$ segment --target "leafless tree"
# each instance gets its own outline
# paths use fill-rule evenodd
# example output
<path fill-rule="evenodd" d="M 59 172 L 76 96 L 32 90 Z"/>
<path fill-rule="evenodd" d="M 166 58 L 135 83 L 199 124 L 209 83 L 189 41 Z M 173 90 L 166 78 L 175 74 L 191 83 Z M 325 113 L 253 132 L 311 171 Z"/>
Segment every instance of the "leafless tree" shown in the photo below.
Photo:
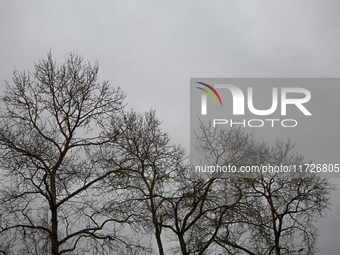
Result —
<path fill-rule="evenodd" d="M 178 168 L 172 182 L 173 191 L 164 198 L 162 227 L 171 232 L 179 245 L 173 251 L 184 255 L 191 254 L 208 254 L 217 249 L 215 240 L 224 226 L 225 219 L 230 217 L 238 211 L 242 201 L 244 194 L 245 185 L 250 186 L 246 183 L 237 178 L 229 178 L 232 176 L 224 176 L 219 173 L 198 173 L 189 166 L 182 165 L 182 168 Z M 249 137 L 240 132 L 241 131 L 229 133 L 228 142 L 224 141 L 221 151 L 217 151 L 215 146 L 214 152 L 209 148 L 214 142 L 209 145 L 203 139 L 203 137 L 213 137 L 208 133 L 210 129 L 204 129 L 202 124 L 201 137 L 198 136 L 198 148 L 206 156 L 205 161 L 212 165 L 217 163 L 217 161 L 211 162 L 217 157 L 224 156 L 223 152 L 228 151 L 233 151 L 234 155 L 233 159 L 228 160 L 236 165 L 242 165 L 252 156 L 253 148 L 253 144 L 249 142 Z M 215 156 L 208 155 L 212 152 Z M 215 142 L 221 141 L 217 138 Z"/>
<path fill-rule="evenodd" d="M 128 112 L 122 117 L 113 118 L 111 122 L 108 137 L 113 137 L 113 142 L 101 147 L 98 153 L 102 158 L 104 166 L 110 169 L 122 169 L 119 173 L 120 182 L 119 183 L 114 179 L 106 179 L 103 186 L 110 187 L 115 190 L 119 187 L 121 196 L 120 203 L 115 200 L 108 201 L 106 211 L 116 214 L 117 211 L 124 212 L 130 216 L 133 221 L 136 228 L 141 233 L 153 233 L 157 244 L 159 254 L 164 254 L 164 249 L 162 239 L 162 224 L 164 211 L 163 207 L 166 196 L 172 192 L 173 187 L 171 184 L 175 173 L 181 166 L 185 158 L 185 151 L 179 146 L 171 143 L 169 135 L 160 128 L 161 122 L 156 118 L 155 111 L 153 110 L 142 114 L 132 111 Z"/>
<path fill-rule="evenodd" d="M 65 63 L 59 65 L 54 62 L 50 52 L 47 59 L 37 62 L 34 72 L 14 72 L 13 85 L 7 84 L 0 116 L 0 154 L 2 173 L 0 235 L 20 239 L 17 247 L 11 247 L 11 251 L 26 249 L 24 254 L 82 254 L 86 253 L 108 254 L 113 243 L 123 250 L 127 250 L 130 245 L 119 231 L 124 228 L 123 223 L 127 221 L 123 214 L 109 218 L 101 213 L 100 192 L 95 188 L 101 180 L 115 174 L 117 169 L 105 169 L 95 162 L 91 151 L 109 141 L 103 135 L 110 118 L 122 113 L 124 95 L 120 88 L 112 89 L 107 82 L 97 83 L 98 63 L 93 66 L 75 53 L 70 53 L 65 59 Z"/>
<path fill-rule="evenodd" d="M 243 196 L 238 205 L 237 209 L 226 215 L 222 221 L 220 229 L 214 241 L 230 254 L 249 254 L 253 255 L 266 254 L 292 254 L 292 251 L 299 250 L 305 254 L 314 254 L 316 247 L 317 229 L 313 226 L 316 219 L 322 216 L 330 204 L 330 191 L 334 188 L 326 178 L 322 178 L 317 174 L 306 172 L 304 167 L 297 170 L 293 166 L 304 166 L 305 161 L 301 155 L 292 153 L 293 146 L 289 140 L 285 142 L 278 140 L 272 145 L 262 141 L 257 141 L 252 134 L 248 134 L 238 129 L 215 129 L 201 124 L 197 145 L 208 164 L 235 165 L 239 171 L 239 166 L 286 166 L 291 171 L 283 172 L 274 171 L 260 172 L 244 173 L 238 180 L 244 183 Z"/>

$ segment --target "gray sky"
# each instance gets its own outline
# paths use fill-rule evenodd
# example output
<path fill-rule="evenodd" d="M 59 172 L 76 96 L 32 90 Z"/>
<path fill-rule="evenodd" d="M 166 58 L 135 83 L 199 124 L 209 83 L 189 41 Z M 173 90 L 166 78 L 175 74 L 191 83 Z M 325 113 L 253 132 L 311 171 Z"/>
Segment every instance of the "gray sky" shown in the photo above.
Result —
<path fill-rule="evenodd" d="M 1 0 L 0 5 L 0 90 L 4 88 L 4 80 L 11 80 L 14 67 L 20 70 L 32 70 L 34 62 L 46 57 L 46 53 L 50 50 L 57 61 L 62 62 L 65 54 L 71 51 L 76 51 L 90 61 L 100 60 L 99 81 L 109 80 L 112 86 L 121 86 L 127 95 L 128 107 L 141 111 L 156 108 L 159 117 L 164 121 L 163 126 L 170 134 L 175 142 L 181 142 L 188 150 L 189 146 L 189 83 L 191 77 L 340 77 L 340 1 L 291 0 L 287 1 L 252 0 L 234 1 L 179 1 L 149 0 L 93 1 L 69 1 L 65 0 L 53 1 L 39 0 L 23 1 Z M 323 255 L 339 254 L 340 245 L 338 239 L 340 224 L 338 220 L 340 213 L 339 190 L 334 195 L 332 211 L 319 224 L 321 230 L 320 247 Z M 340 97 L 330 92 L 326 97 Z"/>

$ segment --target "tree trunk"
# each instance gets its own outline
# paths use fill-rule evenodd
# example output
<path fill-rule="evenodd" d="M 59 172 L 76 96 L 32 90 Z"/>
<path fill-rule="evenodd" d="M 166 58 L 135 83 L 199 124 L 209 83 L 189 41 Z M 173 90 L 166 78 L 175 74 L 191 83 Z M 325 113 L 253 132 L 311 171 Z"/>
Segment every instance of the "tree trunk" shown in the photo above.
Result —
<path fill-rule="evenodd" d="M 57 255 L 59 254 L 59 250 L 58 231 L 58 219 L 56 201 L 56 192 L 55 177 L 54 179 L 52 175 L 51 180 L 51 196 L 52 194 L 51 203 L 51 224 L 52 226 L 51 231 L 51 235 L 52 255 Z"/>
<path fill-rule="evenodd" d="M 155 237 L 156 235 L 157 245 L 158 245 L 159 253 L 160 255 L 164 255 L 164 252 L 161 239 L 161 234 L 158 226 L 156 226 Z"/>
<path fill-rule="evenodd" d="M 187 252 L 186 245 L 183 234 L 180 234 L 178 235 L 181 249 L 182 253 L 182 255 L 186 255 L 188 254 Z"/>

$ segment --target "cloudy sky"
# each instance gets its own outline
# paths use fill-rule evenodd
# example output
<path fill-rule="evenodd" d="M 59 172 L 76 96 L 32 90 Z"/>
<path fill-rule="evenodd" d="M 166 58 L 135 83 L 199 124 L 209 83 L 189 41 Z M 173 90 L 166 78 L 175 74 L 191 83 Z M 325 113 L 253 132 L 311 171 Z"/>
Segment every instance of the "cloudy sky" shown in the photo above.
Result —
<path fill-rule="evenodd" d="M 6 80 L 11 81 L 13 69 L 24 70 L 32 70 L 34 62 L 46 57 L 46 53 L 51 50 L 56 61 L 62 62 L 65 54 L 74 50 L 93 63 L 97 59 L 100 64 L 99 81 L 109 80 L 113 86 L 121 86 L 127 95 L 128 107 L 141 111 L 156 108 L 159 117 L 163 120 L 163 127 L 168 131 L 175 142 L 182 143 L 188 150 L 189 146 L 189 82 L 192 77 L 340 77 L 340 2 L 336 0 L 332 1 L 294 0 L 285 1 L 255 0 L 231 1 L 175 0 L 167 1 L 163 0 L 69 1 L 65 0 L 53 1 L 39 0 L 23 1 L 1 0 L 0 5 L 0 90 L 4 89 Z M 338 254 L 340 243 L 333 240 L 339 240 L 340 191 L 333 193 L 333 207 L 326 218 L 319 222 L 321 234 L 319 241 L 320 254 L 329 255 Z M 333 92 L 326 95 L 338 98 Z"/>

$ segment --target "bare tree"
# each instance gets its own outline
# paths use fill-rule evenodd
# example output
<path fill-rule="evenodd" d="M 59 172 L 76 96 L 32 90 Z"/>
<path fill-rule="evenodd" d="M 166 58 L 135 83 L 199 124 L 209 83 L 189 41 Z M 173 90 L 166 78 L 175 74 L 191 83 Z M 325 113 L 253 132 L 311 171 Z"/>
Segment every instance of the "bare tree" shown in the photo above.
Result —
<path fill-rule="evenodd" d="M 231 216 L 240 210 L 241 201 L 243 201 L 244 191 L 249 184 L 237 178 L 230 178 L 231 176 L 224 176 L 217 172 L 203 173 L 195 172 L 191 166 L 184 166 L 178 169 L 172 183 L 173 191 L 165 197 L 163 220 L 162 224 L 164 228 L 171 231 L 179 247 L 174 249 L 174 252 L 178 252 L 184 255 L 191 254 L 209 254 L 214 250 L 218 249 L 215 241 L 224 226 L 226 218 L 230 218 L 230 222 L 233 218 Z M 221 160 L 225 155 L 225 151 L 233 151 L 233 157 L 227 160 L 236 165 L 242 165 L 252 156 L 254 146 L 250 141 L 249 136 L 245 135 L 240 130 L 236 130 L 228 134 L 228 141 L 223 141 L 219 150 L 216 149 L 215 142 L 221 142 L 221 140 L 214 136 L 215 140 L 208 143 L 204 140 L 207 136 L 212 138 L 211 129 L 205 129 L 201 122 L 201 131 L 198 136 L 198 149 L 206 156 L 203 160 L 210 165 L 222 163 L 215 158 Z M 214 146 L 214 151 L 210 150 L 210 146 Z"/>
<path fill-rule="evenodd" d="M 121 224 L 127 220 L 121 215 L 109 218 L 99 212 L 100 204 L 98 189 L 94 189 L 100 180 L 114 174 L 117 169 L 108 169 L 100 168 L 91 155 L 95 148 L 109 141 L 102 135 L 108 123 L 108 119 L 122 113 L 124 95 L 120 89 L 111 89 L 108 82 L 97 84 L 98 62 L 93 66 L 89 63 L 85 63 L 79 55 L 71 52 L 65 59 L 65 63 L 58 65 L 53 60 L 50 52 L 47 59 L 36 63 L 34 72 L 14 72 L 13 85 L 8 83 L 0 115 L 0 154 L 2 173 L 0 235 L 23 240 L 16 246 L 17 250 L 27 248 L 25 254 L 83 254 L 87 252 L 105 253 L 103 243 L 112 244 L 112 241 L 123 246 L 129 245 L 119 233 L 119 229 L 125 228 Z M 13 252 L 16 247 L 10 247 Z"/>
<path fill-rule="evenodd" d="M 294 166 L 304 166 L 305 161 L 302 156 L 291 152 L 293 147 L 290 141 L 285 142 L 278 140 L 272 145 L 262 141 L 256 141 L 252 134 L 247 134 L 239 129 L 213 129 L 202 124 L 200 128 L 197 145 L 207 160 L 209 160 L 208 164 L 235 165 L 239 171 L 241 166 L 257 166 L 259 170 L 261 166 L 284 166 L 287 171 L 271 171 L 266 168 L 267 172 L 256 171 L 243 174 L 239 181 L 244 182 L 243 196 L 236 209 L 222 220 L 222 226 L 215 239 L 216 243 L 222 247 L 230 254 L 249 254 L 253 255 L 264 254 L 290 254 L 298 249 L 303 254 L 314 254 L 316 247 L 317 230 L 314 226 L 315 220 L 323 214 L 330 204 L 330 191 L 334 188 L 327 179 L 315 174 L 300 170 L 296 172 Z M 236 138 L 237 142 L 233 142 Z"/>
<path fill-rule="evenodd" d="M 111 122 L 108 137 L 113 137 L 113 142 L 101 147 L 97 155 L 106 155 L 102 158 L 104 166 L 110 169 L 122 169 L 119 173 L 120 182 L 119 183 L 114 179 L 106 179 L 106 184 L 102 186 L 110 187 L 111 191 L 119 188 L 121 196 L 119 204 L 116 200 L 108 201 L 106 210 L 113 214 L 124 211 L 133 221 L 136 228 L 141 233 L 152 233 L 156 240 L 159 254 L 164 254 L 164 249 L 162 239 L 162 227 L 165 199 L 174 187 L 171 184 L 175 173 L 180 167 L 185 158 L 185 151 L 179 146 L 171 143 L 169 135 L 160 128 L 161 122 L 155 117 L 155 111 L 152 110 L 141 115 L 133 111 L 128 112 L 122 117 L 113 118 Z"/>
<path fill-rule="evenodd" d="M 265 240 L 266 245 L 265 249 L 267 254 L 291 254 L 299 249 L 301 254 L 315 254 L 316 249 L 317 231 L 314 225 L 315 221 L 322 216 L 330 204 L 330 199 L 329 195 L 333 187 L 327 179 L 321 177 L 315 173 L 306 172 L 306 168 L 302 167 L 302 172 L 294 170 L 290 172 L 284 173 L 273 172 L 267 173 L 258 178 L 248 180 L 252 188 L 249 194 L 258 199 L 256 208 L 253 208 L 257 215 L 255 221 L 249 222 L 252 230 L 254 244 L 258 247 Z M 270 164 L 276 166 L 304 166 L 304 160 L 300 155 L 289 153 L 293 147 L 290 141 L 285 142 L 277 141 L 267 152 L 266 161 L 261 164 Z"/>

